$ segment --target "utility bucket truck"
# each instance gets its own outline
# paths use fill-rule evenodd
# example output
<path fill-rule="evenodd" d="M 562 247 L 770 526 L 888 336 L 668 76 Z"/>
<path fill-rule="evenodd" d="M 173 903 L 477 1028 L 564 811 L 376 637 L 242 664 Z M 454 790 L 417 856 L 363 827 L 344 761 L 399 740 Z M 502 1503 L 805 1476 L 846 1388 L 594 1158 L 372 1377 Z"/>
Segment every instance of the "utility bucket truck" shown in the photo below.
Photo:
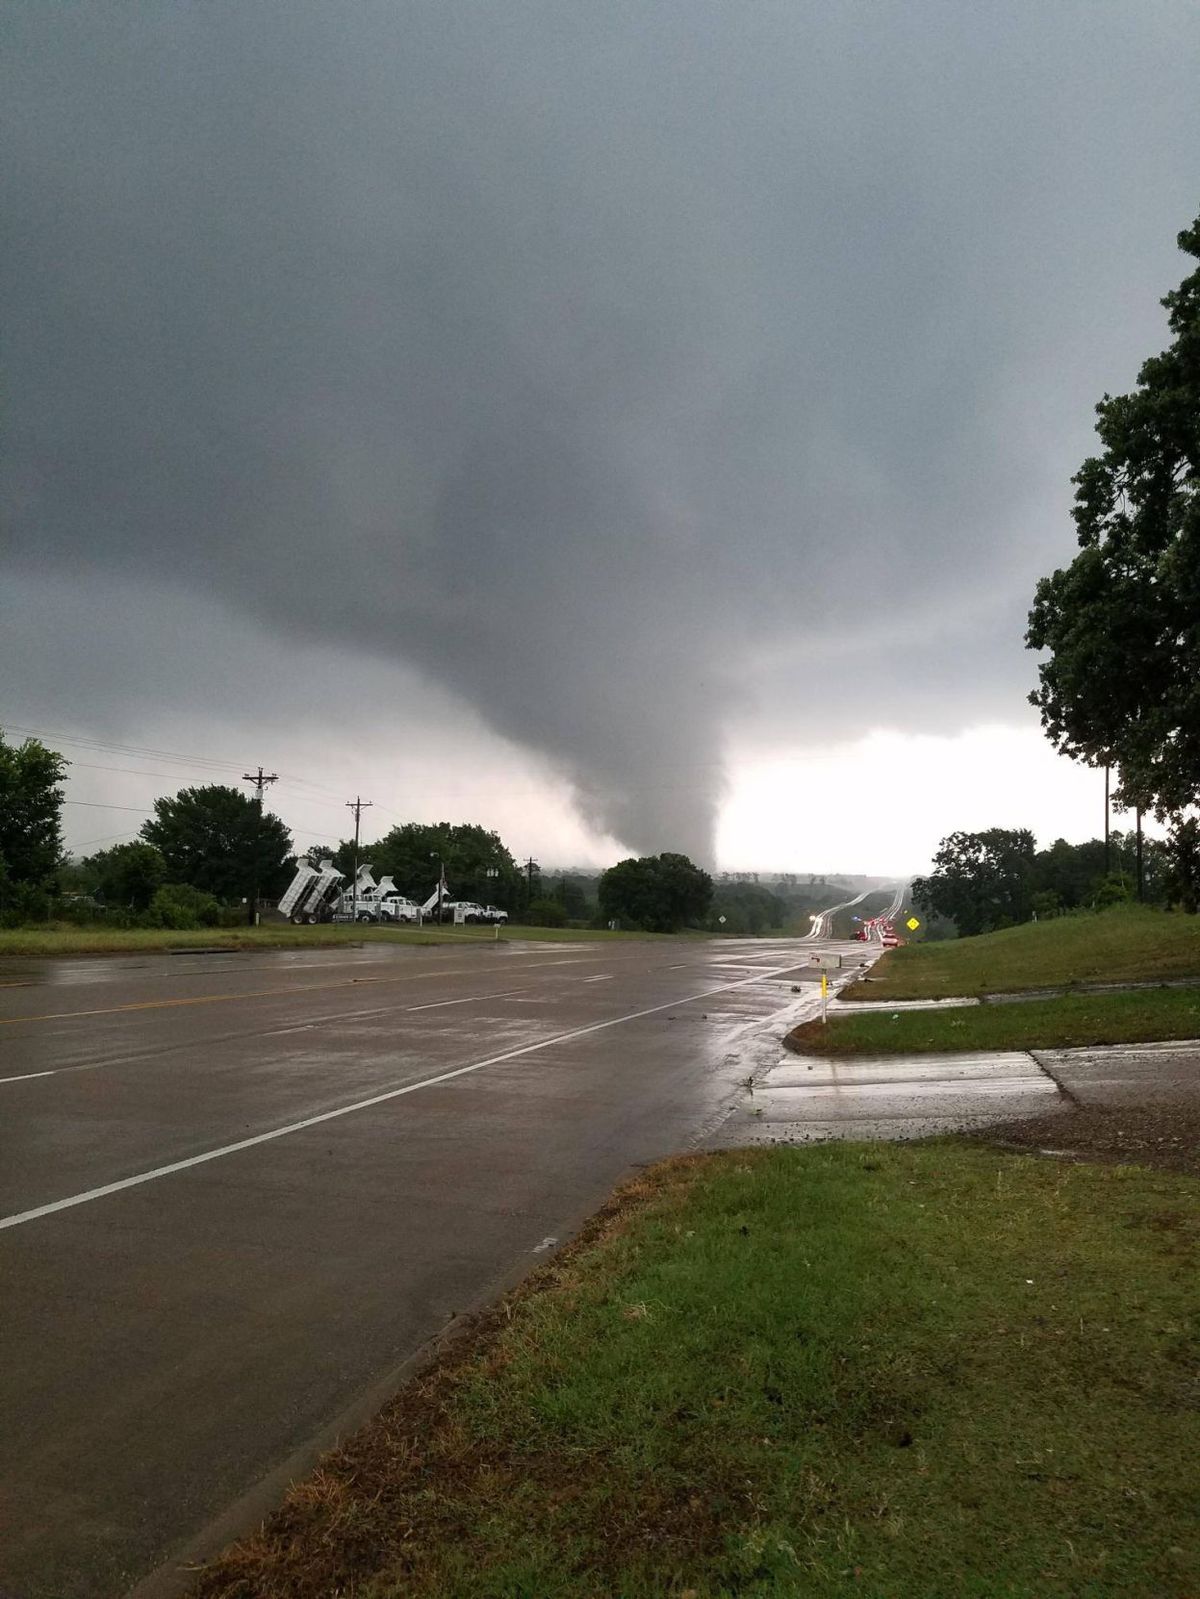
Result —
<path fill-rule="evenodd" d="M 443 876 L 426 901 L 420 905 L 419 910 L 422 919 L 429 918 L 438 919 L 439 908 L 443 908 L 448 902 L 448 887 Z"/>
<path fill-rule="evenodd" d="M 410 899 L 397 889 L 391 876 L 387 875 L 381 878 L 378 885 L 376 902 L 380 919 L 393 921 L 399 923 L 418 923 L 421 916 L 419 907 Z"/>
<path fill-rule="evenodd" d="M 336 921 L 355 920 L 361 922 L 374 922 L 377 918 L 376 900 L 377 888 L 370 863 L 362 863 L 359 867 L 353 884 L 342 889 L 336 903 L 332 908 L 332 919 Z"/>
<path fill-rule="evenodd" d="M 376 884 L 371 865 L 365 864 L 360 867 L 354 887 L 342 890 L 340 902 L 334 913 L 334 920 L 356 920 L 360 922 L 417 922 L 420 914 L 416 905 L 397 890 L 392 876 L 385 876 Z"/>

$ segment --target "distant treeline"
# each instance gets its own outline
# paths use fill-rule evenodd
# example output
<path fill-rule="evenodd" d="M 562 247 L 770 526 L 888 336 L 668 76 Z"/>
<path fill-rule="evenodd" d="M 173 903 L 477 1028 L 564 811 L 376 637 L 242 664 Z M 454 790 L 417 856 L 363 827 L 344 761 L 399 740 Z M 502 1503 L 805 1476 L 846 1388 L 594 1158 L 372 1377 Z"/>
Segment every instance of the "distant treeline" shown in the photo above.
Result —
<path fill-rule="evenodd" d="M 995 828 L 973 833 L 956 832 L 943 839 L 934 860 L 934 872 L 913 882 L 912 898 L 928 919 L 926 937 L 967 936 L 1078 910 L 1095 909 L 1133 900 L 1195 913 L 1200 882 L 1200 844 L 1195 829 L 1177 829 L 1168 841 L 1137 837 L 1135 832 L 1113 830 L 1107 842 L 1099 838 L 1073 845 L 1062 839 L 1039 851 L 1032 831 Z"/>
<path fill-rule="evenodd" d="M 426 900 L 444 873 L 451 897 L 499 906 L 514 921 L 546 926 L 607 926 L 668 932 L 684 927 L 743 934 L 807 927 L 809 914 L 845 897 L 845 887 L 816 879 L 781 879 L 772 890 L 755 881 L 729 879 L 714 885 L 711 876 L 679 853 L 630 858 L 603 872 L 543 872 L 535 860 L 518 861 L 496 832 L 471 823 L 402 823 L 374 839 L 315 845 L 299 854 L 287 825 L 248 792 L 218 784 L 189 787 L 159 798 L 135 836 L 75 859 L 64 851 L 61 823 L 67 760 L 35 739 L 11 746 L 0 731 L 0 925 L 101 922 L 108 926 L 191 928 L 250 920 L 260 907 L 268 913 L 293 876 L 298 860 L 330 858 L 349 880 L 357 863 L 367 863 L 418 902 Z"/>

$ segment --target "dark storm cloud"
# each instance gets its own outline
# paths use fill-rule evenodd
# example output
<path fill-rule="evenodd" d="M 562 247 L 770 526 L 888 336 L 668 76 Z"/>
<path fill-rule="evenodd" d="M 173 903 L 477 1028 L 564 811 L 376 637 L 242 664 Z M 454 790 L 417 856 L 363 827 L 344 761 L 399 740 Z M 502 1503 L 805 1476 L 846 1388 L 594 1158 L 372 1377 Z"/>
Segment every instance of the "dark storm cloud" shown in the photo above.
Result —
<path fill-rule="evenodd" d="M 210 593 L 285 636 L 409 658 L 475 704 L 498 731 L 553 755 L 574 778 L 585 813 L 630 845 L 709 851 L 723 736 L 740 721 L 802 726 L 814 676 L 852 719 L 866 703 L 901 725 L 970 714 L 972 675 L 949 637 L 939 697 L 936 642 L 950 617 L 972 616 L 976 678 L 1022 690 L 1026 665 L 987 623 L 989 607 L 1016 617 L 1032 576 L 1068 553 L 1063 480 L 1085 446 L 1090 403 L 1159 341 L 1154 298 L 1176 278 L 1170 241 L 1195 209 L 1197 19 L 1190 6 L 828 6 L 661 3 L 41 5 L 9 7 L 6 320 L 11 407 L 6 454 L 6 543 L 16 564 L 87 584 L 89 569 Z M 910 634 L 921 688 L 907 712 L 888 636 Z"/>

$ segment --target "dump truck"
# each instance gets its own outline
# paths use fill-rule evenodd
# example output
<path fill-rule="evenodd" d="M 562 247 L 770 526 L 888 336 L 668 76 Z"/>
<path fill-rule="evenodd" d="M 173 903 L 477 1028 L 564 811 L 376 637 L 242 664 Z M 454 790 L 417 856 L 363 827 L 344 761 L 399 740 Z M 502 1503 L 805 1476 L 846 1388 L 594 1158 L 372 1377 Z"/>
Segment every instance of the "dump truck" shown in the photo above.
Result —
<path fill-rule="evenodd" d="M 311 925 L 331 921 L 387 922 L 418 924 L 421 919 L 421 909 L 397 889 L 391 876 L 375 881 L 371 864 L 365 863 L 360 867 L 354 883 L 346 886 L 345 874 L 335 869 L 331 860 L 323 860 L 315 865 L 309 861 L 298 862 L 295 878 L 279 901 L 278 911 L 294 923 Z"/>

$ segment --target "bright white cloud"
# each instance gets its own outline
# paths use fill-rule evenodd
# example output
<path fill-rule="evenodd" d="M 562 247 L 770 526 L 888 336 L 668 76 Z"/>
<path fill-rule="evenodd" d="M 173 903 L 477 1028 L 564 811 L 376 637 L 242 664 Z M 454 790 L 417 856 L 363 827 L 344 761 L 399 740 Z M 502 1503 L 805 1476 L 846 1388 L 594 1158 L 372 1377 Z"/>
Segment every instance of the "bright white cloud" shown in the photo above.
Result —
<path fill-rule="evenodd" d="M 1031 827 L 1042 846 L 1061 836 L 1075 842 L 1103 834 L 1103 775 L 1057 756 L 1036 728 L 992 725 L 972 728 L 952 737 L 913 735 L 880 729 L 853 743 L 774 756 L 748 755 L 733 761 L 734 777 L 718 830 L 718 855 L 722 866 L 734 870 L 778 869 L 845 871 L 905 875 L 926 871 L 940 838 L 953 831 L 995 827 Z M 1132 826 L 1131 821 L 1114 816 L 1114 827 Z"/>

